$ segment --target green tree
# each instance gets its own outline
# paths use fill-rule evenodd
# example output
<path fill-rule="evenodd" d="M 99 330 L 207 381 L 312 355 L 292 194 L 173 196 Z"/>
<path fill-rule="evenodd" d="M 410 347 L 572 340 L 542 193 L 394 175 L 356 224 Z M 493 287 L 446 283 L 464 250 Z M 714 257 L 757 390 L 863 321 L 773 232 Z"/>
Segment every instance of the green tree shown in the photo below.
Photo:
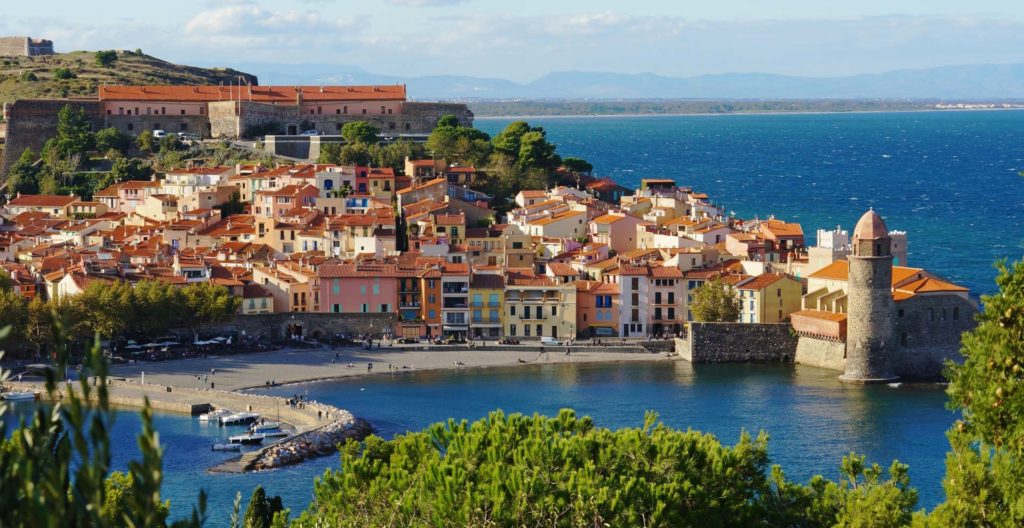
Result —
<path fill-rule="evenodd" d="M 139 151 L 146 153 L 152 153 L 155 145 L 154 138 L 151 131 L 147 130 L 143 130 L 136 138 L 136 145 Z"/>
<path fill-rule="evenodd" d="M 41 354 L 48 346 L 52 339 L 52 329 L 54 325 L 53 313 L 53 306 L 45 302 L 37 295 L 28 303 L 27 310 L 27 318 L 25 332 L 25 339 L 34 347 L 36 354 Z"/>
<path fill-rule="evenodd" d="M 70 105 L 65 105 L 58 113 L 57 130 L 53 145 L 53 153 L 61 158 L 65 158 L 76 155 L 83 156 L 94 147 L 94 138 L 89 121 L 83 108 L 74 108 Z"/>
<path fill-rule="evenodd" d="M 114 161 L 110 173 L 110 177 L 114 181 L 110 183 L 137 180 L 149 180 L 153 172 L 152 167 L 140 160 L 135 158 L 119 158 Z"/>
<path fill-rule="evenodd" d="M 567 157 L 562 159 L 562 167 L 574 173 L 578 173 L 590 175 L 593 169 L 593 165 L 581 158 L 575 157 Z"/>
<path fill-rule="evenodd" d="M 526 121 L 514 121 L 508 125 L 492 139 L 492 144 L 495 150 L 510 156 L 517 158 L 520 151 L 520 142 L 523 135 L 532 130 Z"/>
<path fill-rule="evenodd" d="M 116 51 L 110 50 L 103 51 L 99 51 L 95 52 L 94 57 L 96 64 L 102 67 L 111 67 L 118 59 Z"/>
<path fill-rule="evenodd" d="M 66 68 L 60 67 L 54 70 L 53 74 L 55 79 L 62 80 L 67 80 L 75 78 L 76 76 L 72 71 Z"/>
<path fill-rule="evenodd" d="M 326 164 L 332 164 L 336 165 L 341 164 L 341 157 L 342 145 L 338 143 L 326 143 L 320 145 L 320 152 L 318 156 L 317 163 Z"/>
<path fill-rule="evenodd" d="M 83 357 L 79 382 L 65 389 L 63 383 L 58 397 L 58 383 L 52 370 L 45 377 L 46 400 L 62 402 L 47 408 L 38 408 L 17 431 L 7 432 L 7 421 L 0 421 L 0 518 L 0 526 L 18 528 L 90 527 L 95 528 L 165 526 L 167 503 L 159 499 L 162 477 L 162 453 L 152 423 L 152 413 L 147 400 L 142 411 L 142 431 L 138 438 L 142 458 L 129 462 L 128 471 L 132 484 L 132 492 L 113 497 L 107 495 L 111 459 L 108 435 L 113 418 L 107 386 L 107 366 L 97 340 Z M 57 319 L 54 327 L 56 348 L 55 353 L 57 371 L 62 371 L 69 361 L 64 323 Z M 205 495 L 200 491 L 198 507 L 189 518 L 173 523 L 178 527 L 200 527 L 205 517 Z M 7 403 L 0 400 L 0 416 L 7 412 Z M 103 514 L 118 511 L 119 518 L 110 518 Z M 0 372 L 0 379 L 7 379 L 10 372 Z M 94 388 L 88 381 L 96 379 Z"/>
<path fill-rule="evenodd" d="M 261 486 L 257 485 L 252 495 L 243 519 L 242 528 L 272 528 L 275 515 L 285 511 L 280 497 L 276 496 L 268 498 L 264 490 Z"/>
<path fill-rule="evenodd" d="M 30 82 L 34 82 L 38 81 L 38 77 L 33 72 L 29 71 L 24 71 L 21 77 L 22 81 Z"/>
<path fill-rule="evenodd" d="M 519 165 L 525 168 L 535 168 L 554 169 L 560 164 L 561 160 L 555 152 L 555 146 L 547 141 L 545 133 L 541 130 L 532 130 L 520 136 L 520 149 L 518 155 L 517 161 Z"/>
<path fill-rule="evenodd" d="M 25 298 L 11 289 L 8 289 L 0 291 L 0 322 L 10 329 L 8 336 L 9 343 L 17 343 L 23 340 L 27 329 L 28 319 L 28 304 Z"/>
<path fill-rule="evenodd" d="M 128 283 L 115 281 L 111 282 L 103 281 L 94 281 L 89 284 L 77 299 L 81 304 L 86 323 L 92 332 L 106 338 L 114 338 L 120 336 L 128 329 L 132 322 L 129 315 L 133 313 L 134 304 L 133 300 L 134 294 L 132 286 Z"/>
<path fill-rule="evenodd" d="M 126 526 L 125 522 L 130 516 L 126 510 L 139 501 L 139 487 L 132 473 L 112 472 L 105 482 L 105 494 L 100 516 L 106 526 Z M 161 503 L 157 500 L 155 504 L 157 511 L 154 519 L 156 522 L 155 526 L 163 526 L 169 514 L 170 501 L 165 501 Z"/>
<path fill-rule="evenodd" d="M 459 119 L 458 121 L 457 117 L 451 114 L 446 114 L 439 119 L 434 128 L 446 127 L 450 127 L 455 128 L 460 126 Z"/>
<path fill-rule="evenodd" d="M 362 143 L 346 144 L 341 148 L 340 157 L 340 163 L 346 165 L 355 165 L 368 166 L 371 161 L 367 145 Z"/>
<path fill-rule="evenodd" d="M 228 201 L 215 207 L 220 210 L 222 219 L 232 215 L 244 213 L 244 205 L 241 201 L 240 191 L 236 191 L 231 193 Z"/>
<path fill-rule="evenodd" d="M 40 185 L 39 180 L 39 175 L 40 171 L 36 164 L 37 158 L 30 148 L 26 148 L 22 153 L 18 160 L 9 169 L 7 182 L 9 191 L 13 194 L 21 193 L 26 194 L 38 194 Z"/>
<path fill-rule="evenodd" d="M 1024 415 L 1024 260 L 1010 265 L 1002 261 L 996 265 L 999 272 L 996 279 L 998 294 L 981 297 L 985 308 L 977 316 L 978 326 L 963 335 L 961 351 L 965 359 L 962 364 L 949 364 L 946 375 L 950 382 L 948 390 L 951 408 L 961 410 L 963 416 L 948 433 L 952 450 L 947 456 L 945 481 L 946 501 L 935 510 L 930 519 L 937 526 L 1024 526 L 1024 427 L 1020 418 Z"/>
<path fill-rule="evenodd" d="M 143 335 L 153 337 L 163 334 L 170 328 L 176 325 L 180 325 L 187 316 L 181 290 L 167 282 L 154 280 L 144 280 L 136 284 L 132 291 L 131 329 Z"/>
<path fill-rule="evenodd" d="M 112 127 L 108 127 L 101 130 L 95 134 L 95 146 L 98 151 L 105 153 L 111 150 L 115 150 L 123 154 L 127 154 L 132 144 L 132 138 L 128 135 L 123 133 L 116 128 Z"/>
<path fill-rule="evenodd" d="M 737 322 L 740 314 L 740 301 L 733 287 L 716 278 L 703 284 L 694 291 L 691 309 L 694 319 L 699 322 Z"/>
<path fill-rule="evenodd" d="M 235 315 L 240 307 L 241 300 L 237 297 L 232 295 L 226 287 L 205 282 L 191 284 L 182 289 L 181 293 L 183 306 L 182 312 L 185 316 L 185 322 L 193 332 L 194 336 L 198 340 L 198 331 L 201 326 L 225 320 Z"/>
<path fill-rule="evenodd" d="M 341 131 L 342 137 L 350 144 L 362 144 L 367 145 L 377 143 L 380 129 L 367 122 L 361 121 L 352 121 L 344 124 Z"/>

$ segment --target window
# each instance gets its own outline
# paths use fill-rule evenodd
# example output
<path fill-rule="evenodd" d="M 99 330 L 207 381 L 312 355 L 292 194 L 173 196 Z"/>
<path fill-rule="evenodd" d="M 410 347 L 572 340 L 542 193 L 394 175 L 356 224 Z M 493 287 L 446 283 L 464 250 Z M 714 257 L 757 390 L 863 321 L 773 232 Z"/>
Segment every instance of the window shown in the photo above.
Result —
<path fill-rule="evenodd" d="M 557 326 L 553 325 L 551 328 L 551 336 L 553 337 L 557 337 L 558 335 L 558 333 Z"/>
<path fill-rule="evenodd" d="M 205 113 L 205 107 L 202 107 L 202 105 L 199 109 L 199 113 L 200 115 L 204 115 Z"/>
<path fill-rule="evenodd" d="M 162 115 L 166 115 L 166 107 L 161 107 L 161 113 Z"/>
<path fill-rule="evenodd" d="M 583 313 L 583 321 L 586 322 L 587 322 L 587 314 L 585 313 Z M 597 320 L 600 320 L 600 312 L 597 312 Z"/>
<path fill-rule="evenodd" d="M 639 279 L 635 277 L 631 279 L 631 289 L 634 290 L 638 290 L 639 288 Z"/>
<path fill-rule="evenodd" d="M 947 316 L 947 312 L 946 308 L 942 308 L 941 315 L 941 320 L 944 321 L 946 320 Z"/>
<path fill-rule="evenodd" d="M 531 327 L 528 325 L 524 325 L 524 334 L 527 338 L 528 337 L 531 335 Z"/>
<path fill-rule="evenodd" d="M 954 307 L 953 310 L 953 320 L 959 320 L 959 309 L 958 307 Z"/>
<path fill-rule="evenodd" d="M 529 306 L 525 306 L 524 309 L 524 313 L 523 318 L 526 319 L 530 319 L 531 317 L 531 307 Z"/>
<path fill-rule="evenodd" d="M 674 292 L 668 292 L 668 302 L 669 304 L 673 304 L 675 303 L 674 296 Z"/>
<path fill-rule="evenodd" d="M 382 313 L 387 313 L 391 310 L 389 304 L 380 304 L 379 307 L 379 311 Z"/>
<path fill-rule="evenodd" d="M 509 327 L 509 335 L 512 336 L 516 336 L 517 334 L 517 325 L 513 324 L 512 323 Z"/>
<path fill-rule="evenodd" d="M 551 312 L 552 316 L 557 316 L 557 308 L 556 306 L 552 306 L 551 308 Z"/>
<path fill-rule="evenodd" d="M 434 309 L 430 309 L 428 312 L 428 318 L 432 319 L 436 318 L 436 312 Z"/>
<path fill-rule="evenodd" d="M 183 115 L 187 114 L 186 113 L 186 110 L 182 109 L 181 111 L 180 109 L 180 114 Z"/>
<path fill-rule="evenodd" d="M 364 303 L 362 304 L 361 305 L 361 312 L 364 313 L 368 313 L 368 304 Z"/>
<path fill-rule="evenodd" d="M 363 108 L 361 113 L 363 114 L 367 114 L 367 109 Z"/>
<path fill-rule="evenodd" d="M 360 288 L 360 294 L 362 295 L 366 295 L 367 293 L 367 289 L 365 285 L 361 285 Z"/>
<path fill-rule="evenodd" d="M 516 306 L 512 305 L 514 306 L 510 306 L 509 310 L 511 316 L 515 316 L 516 314 Z"/>
<path fill-rule="evenodd" d="M 332 294 L 336 295 L 340 294 L 340 279 L 332 279 Z"/>
<path fill-rule="evenodd" d="M 379 284 L 374 284 L 372 288 L 373 295 L 379 295 L 380 293 L 380 288 Z"/>
<path fill-rule="evenodd" d="M 655 295 L 655 304 L 661 304 L 662 300 L 662 296 L 661 292 L 656 292 Z"/>

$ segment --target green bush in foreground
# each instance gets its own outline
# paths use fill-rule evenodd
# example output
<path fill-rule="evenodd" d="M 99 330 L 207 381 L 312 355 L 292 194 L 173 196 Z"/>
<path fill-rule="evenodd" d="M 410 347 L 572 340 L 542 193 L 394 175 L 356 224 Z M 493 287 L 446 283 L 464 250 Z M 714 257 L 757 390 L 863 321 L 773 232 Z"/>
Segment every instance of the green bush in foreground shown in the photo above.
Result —
<path fill-rule="evenodd" d="M 734 447 L 723 446 L 714 436 L 694 431 L 678 431 L 656 422 L 656 415 L 648 413 L 642 428 L 611 430 L 595 427 L 590 417 L 579 418 L 570 410 L 562 410 L 557 417 L 506 415 L 498 411 L 475 423 L 449 421 L 387 441 L 372 436 L 362 444 L 350 442 L 342 448 L 342 471 L 328 472 L 316 485 L 314 502 L 293 526 L 482 526 L 747 526 L 758 525 L 829 526 L 837 524 L 872 526 L 899 526 L 908 523 L 918 495 L 909 486 L 905 466 L 895 463 L 886 481 L 879 466 L 865 467 L 861 457 L 844 458 L 843 471 L 849 480 L 836 484 L 817 477 L 809 487 L 788 482 L 776 466 L 768 477 L 767 435 L 762 433 L 755 439 L 744 433 Z"/>

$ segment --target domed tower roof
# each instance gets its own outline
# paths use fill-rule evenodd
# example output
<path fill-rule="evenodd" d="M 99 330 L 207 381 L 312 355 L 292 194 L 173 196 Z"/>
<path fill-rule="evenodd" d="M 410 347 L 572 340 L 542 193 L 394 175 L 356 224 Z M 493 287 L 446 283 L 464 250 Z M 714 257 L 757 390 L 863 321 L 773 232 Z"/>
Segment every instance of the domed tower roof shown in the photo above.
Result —
<path fill-rule="evenodd" d="M 881 216 L 872 209 L 869 209 L 860 219 L 856 225 L 853 235 L 853 240 L 868 240 L 888 238 L 888 230 Z"/>

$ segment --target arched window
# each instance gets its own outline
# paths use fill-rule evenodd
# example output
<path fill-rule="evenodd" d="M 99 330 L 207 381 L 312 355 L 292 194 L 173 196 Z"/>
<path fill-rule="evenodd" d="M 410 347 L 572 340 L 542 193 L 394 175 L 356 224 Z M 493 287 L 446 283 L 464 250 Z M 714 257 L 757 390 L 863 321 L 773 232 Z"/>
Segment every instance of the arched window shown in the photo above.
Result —
<path fill-rule="evenodd" d="M 334 188 L 333 181 L 332 179 L 325 179 L 323 183 L 323 190 L 331 190 Z"/>

